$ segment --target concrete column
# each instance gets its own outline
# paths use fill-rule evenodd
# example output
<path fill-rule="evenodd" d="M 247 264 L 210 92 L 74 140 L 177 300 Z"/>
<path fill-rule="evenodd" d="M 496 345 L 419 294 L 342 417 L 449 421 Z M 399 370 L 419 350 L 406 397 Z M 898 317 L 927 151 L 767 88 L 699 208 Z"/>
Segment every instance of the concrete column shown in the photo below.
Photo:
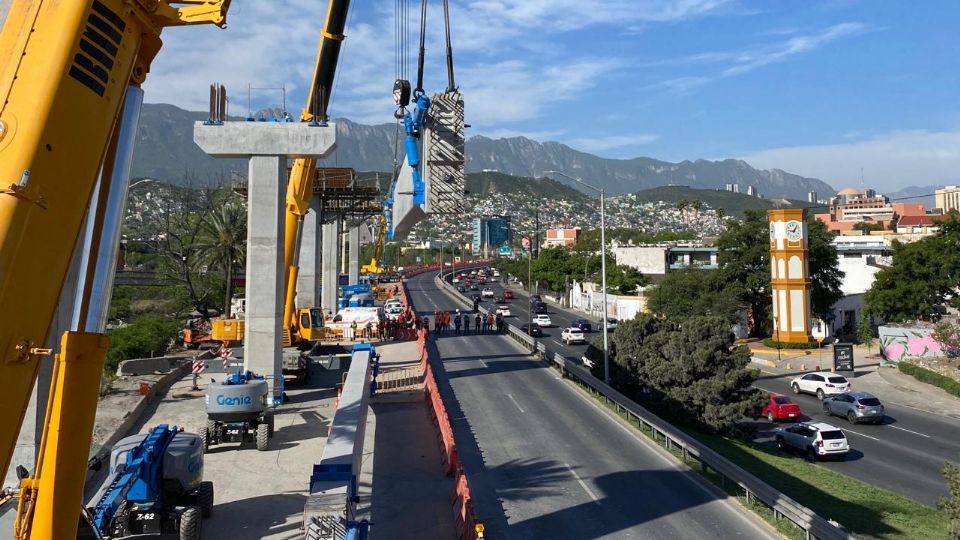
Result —
<path fill-rule="evenodd" d="M 360 255 L 360 226 L 359 224 L 349 230 L 349 266 L 348 271 L 350 283 L 359 283 Z"/>
<path fill-rule="evenodd" d="M 322 224 L 322 250 L 321 265 L 322 269 L 321 290 L 321 306 L 327 316 L 336 314 L 337 293 L 339 269 L 340 243 L 340 220 L 336 218 L 333 222 Z"/>
<path fill-rule="evenodd" d="M 286 157 L 275 156 L 251 156 L 249 162 L 248 187 L 248 225 L 246 279 L 246 304 L 244 346 L 244 369 L 263 375 L 280 375 L 282 370 L 282 338 L 281 321 L 284 305 L 283 275 L 284 215 L 282 202 L 284 198 L 286 173 Z M 271 392 L 274 396 L 277 392 L 270 379 Z"/>
<path fill-rule="evenodd" d="M 318 197 L 314 197 L 311 201 L 309 213 L 305 216 L 301 241 L 297 294 L 295 303 L 296 307 L 316 307 L 320 305 L 320 288 L 319 284 L 320 272 L 321 244 L 319 220 L 320 206 L 320 201 Z"/>

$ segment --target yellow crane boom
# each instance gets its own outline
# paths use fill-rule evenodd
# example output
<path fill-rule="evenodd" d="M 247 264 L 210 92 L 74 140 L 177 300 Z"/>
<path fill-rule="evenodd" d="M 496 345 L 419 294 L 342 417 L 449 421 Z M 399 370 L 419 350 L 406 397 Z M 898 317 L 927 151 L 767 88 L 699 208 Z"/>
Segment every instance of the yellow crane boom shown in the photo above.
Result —
<path fill-rule="evenodd" d="M 285 298 L 283 324 L 285 335 L 290 335 L 292 341 L 286 345 L 301 341 L 299 318 L 294 304 L 299 266 L 299 257 L 304 218 L 309 210 L 316 173 L 316 160 L 301 158 L 294 161 L 289 178 L 286 199 L 286 208 L 284 246 L 285 282 Z M 321 37 L 309 96 L 300 121 L 326 122 L 328 105 L 333 87 L 350 1 L 346 0 L 330 0 Z M 332 284 L 323 283 L 325 287 Z"/>
<path fill-rule="evenodd" d="M 118 144 L 118 118 L 129 85 L 140 86 L 161 46 L 160 31 L 167 26 L 211 23 L 223 27 L 230 0 L 62 0 L 58 1 L 14 0 L 0 35 L 0 407 L 5 419 L 0 424 L 0 476 L 6 476 L 42 358 L 52 352 L 44 348 L 84 219 L 93 195 L 99 170 L 111 171 Z M 103 333 L 86 331 L 89 307 L 86 294 L 80 309 L 78 330 L 65 333 L 56 356 L 49 404 L 35 473 L 21 482 L 17 538 L 59 539 L 76 537 L 87 453 L 91 439 L 101 374 L 108 341 Z M 98 258 L 90 256 L 88 268 L 80 270 L 89 277 Z M 101 195 L 109 186 L 109 173 L 101 178 Z M 102 226 L 102 216 L 98 215 L 95 227 Z"/>

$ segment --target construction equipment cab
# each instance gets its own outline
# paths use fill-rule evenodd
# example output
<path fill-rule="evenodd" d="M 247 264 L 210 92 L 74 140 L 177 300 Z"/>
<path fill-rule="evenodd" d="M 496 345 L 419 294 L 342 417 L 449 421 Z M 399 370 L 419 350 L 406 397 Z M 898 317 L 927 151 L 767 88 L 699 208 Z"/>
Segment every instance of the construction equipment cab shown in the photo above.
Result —
<path fill-rule="evenodd" d="M 324 323 L 324 316 L 321 308 L 302 307 L 297 309 L 294 324 L 283 328 L 283 347 L 289 347 L 299 345 L 311 341 L 324 339 L 327 335 L 327 329 Z M 212 323 L 211 339 L 225 343 L 238 343 L 243 341 L 244 337 L 245 325 L 243 319 L 214 319 Z"/>

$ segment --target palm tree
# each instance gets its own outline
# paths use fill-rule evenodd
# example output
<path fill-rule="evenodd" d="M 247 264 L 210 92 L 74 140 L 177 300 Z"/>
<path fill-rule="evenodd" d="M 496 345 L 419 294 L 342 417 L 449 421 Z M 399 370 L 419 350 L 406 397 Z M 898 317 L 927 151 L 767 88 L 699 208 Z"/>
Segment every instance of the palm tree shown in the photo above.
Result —
<path fill-rule="evenodd" d="M 242 204 L 234 200 L 227 200 L 206 217 L 204 224 L 204 232 L 205 240 L 202 246 L 206 260 L 213 266 L 218 267 L 225 275 L 224 317 L 230 317 L 233 289 L 233 282 L 234 270 L 236 266 L 245 264 L 247 228 L 247 212 Z"/>
<path fill-rule="evenodd" d="M 690 205 L 693 210 L 695 211 L 695 215 L 698 220 L 699 218 L 701 209 L 703 208 L 703 203 L 700 199 L 695 199 Z"/>

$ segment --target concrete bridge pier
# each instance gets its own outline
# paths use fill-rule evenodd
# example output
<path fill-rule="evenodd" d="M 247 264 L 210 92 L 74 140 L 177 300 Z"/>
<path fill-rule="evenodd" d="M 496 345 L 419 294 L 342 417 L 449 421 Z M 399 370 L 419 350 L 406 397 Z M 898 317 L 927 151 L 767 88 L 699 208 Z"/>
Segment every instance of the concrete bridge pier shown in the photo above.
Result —
<path fill-rule="evenodd" d="M 194 141 L 205 152 L 215 157 L 248 158 L 248 215 L 245 334 L 244 368 L 265 376 L 282 376 L 282 337 L 281 320 L 284 307 L 283 260 L 284 230 L 284 207 L 287 178 L 287 159 L 300 157 L 322 159 L 335 147 L 335 125 L 319 126 L 303 123 L 269 122 L 234 122 L 212 123 L 197 122 L 194 127 Z M 270 391 L 274 398 L 279 398 L 279 388 L 270 380 Z"/>

